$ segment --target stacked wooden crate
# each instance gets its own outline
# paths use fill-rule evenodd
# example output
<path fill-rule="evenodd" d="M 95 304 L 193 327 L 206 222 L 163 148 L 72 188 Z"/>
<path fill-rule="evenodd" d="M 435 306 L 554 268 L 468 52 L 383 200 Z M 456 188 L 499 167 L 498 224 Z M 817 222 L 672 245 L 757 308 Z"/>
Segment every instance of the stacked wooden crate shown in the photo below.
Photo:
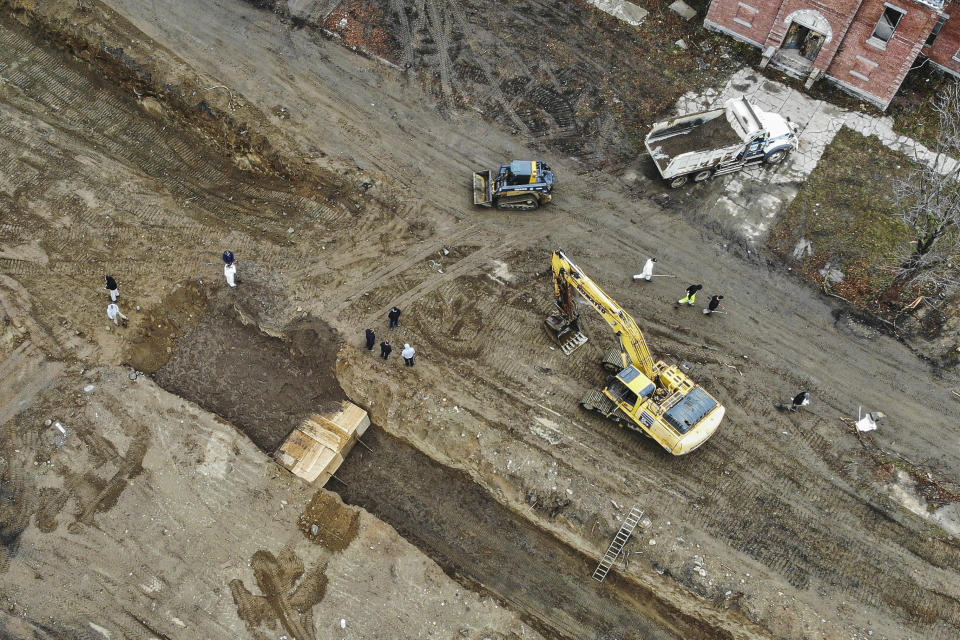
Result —
<path fill-rule="evenodd" d="M 350 402 L 344 401 L 338 410 L 325 415 L 313 414 L 293 430 L 274 455 L 277 462 L 296 475 L 310 482 L 318 481 L 322 487 L 342 464 L 344 458 L 371 423 L 365 411 Z"/>

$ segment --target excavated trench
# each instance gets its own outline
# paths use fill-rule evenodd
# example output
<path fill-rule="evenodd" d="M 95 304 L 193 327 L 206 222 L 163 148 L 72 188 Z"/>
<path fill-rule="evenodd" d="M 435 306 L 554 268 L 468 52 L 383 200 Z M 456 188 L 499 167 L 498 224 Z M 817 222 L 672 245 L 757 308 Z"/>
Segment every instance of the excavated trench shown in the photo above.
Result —
<path fill-rule="evenodd" d="M 363 508 L 391 525 L 465 587 L 491 595 L 548 637 L 632 640 L 717 639 L 716 631 L 680 613 L 662 599 L 612 572 L 602 585 L 591 579 L 596 560 L 580 553 L 500 504 L 466 474 L 443 466 L 375 426 L 363 438 L 372 451 L 356 446 L 327 488 L 340 494 L 345 502 Z M 231 422 L 269 454 L 305 416 L 345 397 L 333 373 L 340 340 L 335 331 L 318 319 L 304 319 L 278 336 L 268 335 L 242 314 L 232 292 L 221 288 L 206 292 L 180 289 L 161 305 L 163 317 L 154 318 L 130 354 L 147 365 L 156 383 Z"/>
<path fill-rule="evenodd" d="M 726 636 L 681 613 L 652 593 L 612 572 L 602 585 L 590 577 L 597 563 L 503 506 L 466 474 L 441 465 L 410 446 L 374 426 L 363 437 L 373 452 L 356 447 L 328 486 L 350 504 L 360 506 L 396 528 L 400 534 L 439 564 L 452 577 L 472 588 L 489 593 L 545 635 L 552 638 L 575 638 L 656 640 L 670 638 L 717 640 Z"/>

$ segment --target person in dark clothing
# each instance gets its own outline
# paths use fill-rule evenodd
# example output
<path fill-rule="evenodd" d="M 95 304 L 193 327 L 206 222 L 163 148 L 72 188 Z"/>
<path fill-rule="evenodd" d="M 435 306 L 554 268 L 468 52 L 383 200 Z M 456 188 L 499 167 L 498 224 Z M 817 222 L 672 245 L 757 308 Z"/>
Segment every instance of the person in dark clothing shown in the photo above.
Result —
<path fill-rule="evenodd" d="M 791 411 L 796 411 L 800 407 L 809 405 L 811 397 L 810 393 L 806 391 L 802 391 L 793 398 L 792 402 L 792 406 L 790 408 Z"/>
<path fill-rule="evenodd" d="M 366 345 L 367 350 L 373 351 L 375 344 L 376 340 L 376 336 L 375 332 L 371 329 L 367 328 L 365 331 Z"/>
<path fill-rule="evenodd" d="M 703 284 L 693 284 L 688 286 L 686 290 L 686 296 L 678 301 L 678 304 L 688 304 L 692 306 L 695 302 L 697 292 L 703 288 Z"/>
<path fill-rule="evenodd" d="M 392 346 L 390 345 L 389 341 L 385 340 L 380 344 L 381 352 L 381 356 L 384 360 L 388 360 L 390 354 L 392 350 Z"/>
<path fill-rule="evenodd" d="M 388 312 L 389 324 L 389 328 L 396 328 L 399 324 L 399 320 L 401 313 L 400 307 L 395 306 Z"/>
<path fill-rule="evenodd" d="M 711 297 L 708 306 L 703 312 L 708 315 L 713 313 L 717 310 L 720 305 L 720 301 L 725 297 L 721 295 L 715 295 Z"/>
<path fill-rule="evenodd" d="M 106 286 L 105 288 L 109 291 L 112 302 L 116 302 L 117 298 L 120 296 L 117 283 L 114 277 L 107 275 L 105 276 L 106 282 Z"/>

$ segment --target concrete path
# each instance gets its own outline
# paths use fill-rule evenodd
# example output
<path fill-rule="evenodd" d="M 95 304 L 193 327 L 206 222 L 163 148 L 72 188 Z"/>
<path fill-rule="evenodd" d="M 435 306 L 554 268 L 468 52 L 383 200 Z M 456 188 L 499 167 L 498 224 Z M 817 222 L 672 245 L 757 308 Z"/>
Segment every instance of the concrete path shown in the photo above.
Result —
<path fill-rule="evenodd" d="M 684 95 L 677 103 L 677 113 L 689 113 L 718 107 L 728 99 L 743 96 L 764 110 L 781 113 L 800 126 L 800 147 L 783 166 L 773 168 L 761 166 L 714 181 L 711 190 L 719 183 L 723 185 L 714 204 L 706 206 L 713 218 L 734 218 L 737 229 L 750 241 L 762 244 L 776 216 L 788 207 L 804 181 L 817 165 L 821 156 L 841 127 L 847 126 L 866 136 L 875 136 L 891 149 L 946 172 L 956 170 L 956 159 L 938 158 L 937 154 L 913 139 L 897 134 L 893 129 L 893 120 L 888 116 L 879 117 L 850 111 L 810 97 L 780 83 L 767 79 L 751 68 L 745 68 L 734 74 L 722 91 L 710 89 L 700 93 L 692 92 Z"/>

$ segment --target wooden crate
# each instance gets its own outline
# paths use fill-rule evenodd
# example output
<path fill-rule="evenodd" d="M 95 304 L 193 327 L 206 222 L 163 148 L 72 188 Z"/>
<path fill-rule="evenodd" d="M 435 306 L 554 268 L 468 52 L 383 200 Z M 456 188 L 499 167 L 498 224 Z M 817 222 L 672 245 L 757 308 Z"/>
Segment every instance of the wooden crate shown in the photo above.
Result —
<path fill-rule="evenodd" d="M 338 410 L 326 415 L 313 414 L 293 430 L 274 455 L 276 461 L 291 472 L 311 483 L 317 481 L 323 486 L 337 470 L 358 439 L 366 430 L 370 423 L 367 413 L 357 406 L 345 401 Z"/>

